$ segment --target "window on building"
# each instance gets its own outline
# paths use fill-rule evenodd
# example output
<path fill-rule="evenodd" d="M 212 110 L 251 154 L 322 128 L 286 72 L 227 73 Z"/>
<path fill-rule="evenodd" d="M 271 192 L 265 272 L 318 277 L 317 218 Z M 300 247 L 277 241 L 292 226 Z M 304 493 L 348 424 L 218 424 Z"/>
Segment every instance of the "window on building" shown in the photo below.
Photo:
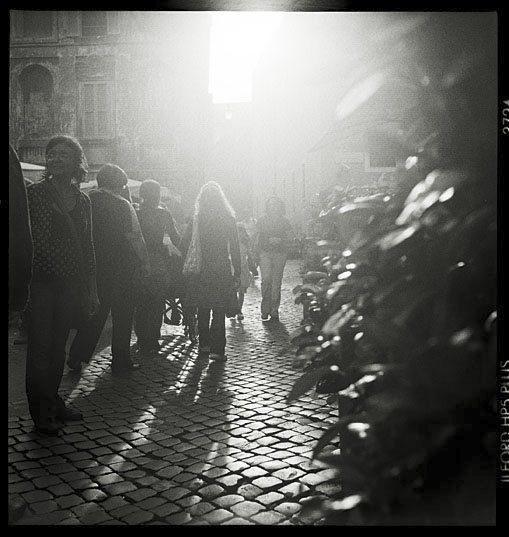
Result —
<path fill-rule="evenodd" d="M 51 74 L 45 67 L 38 65 L 30 65 L 21 72 L 19 79 L 23 97 L 23 133 L 26 138 L 43 138 L 49 136 L 53 131 L 53 79 Z"/>
<path fill-rule="evenodd" d="M 108 31 L 108 16 L 107 12 L 88 11 L 84 11 L 81 13 L 82 31 L 82 36 L 102 36 L 107 35 Z"/>
<path fill-rule="evenodd" d="M 53 34 L 53 13 L 50 11 L 23 11 L 19 21 L 20 27 L 19 29 L 22 37 L 35 37 L 39 38 L 44 37 L 51 37 Z"/>
<path fill-rule="evenodd" d="M 82 84 L 81 93 L 81 107 L 82 115 L 81 119 L 82 127 L 82 134 L 84 138 L 102 138 L 109 137 L 111 132 L 111 119 L 110 92 L 109 87 L 107 82 L 87 82 Z"/>

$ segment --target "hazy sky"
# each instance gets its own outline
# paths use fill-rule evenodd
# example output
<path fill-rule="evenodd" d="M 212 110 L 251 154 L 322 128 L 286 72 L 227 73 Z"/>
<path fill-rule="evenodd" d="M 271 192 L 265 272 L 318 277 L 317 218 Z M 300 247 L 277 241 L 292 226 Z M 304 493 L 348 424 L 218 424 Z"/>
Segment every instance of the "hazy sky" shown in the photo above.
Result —
<path fill-rule="evenodd" d="M 251 100 L 252 84 L 252 75 L 259 56 L 271 35 L 278 25 L 284 14 L 276 12 L 214 12 L 211 33 L 211 40 L 209 90 L 213 97 L 213 101 L 217 103 L 226 102 L 245 102 Z"/>

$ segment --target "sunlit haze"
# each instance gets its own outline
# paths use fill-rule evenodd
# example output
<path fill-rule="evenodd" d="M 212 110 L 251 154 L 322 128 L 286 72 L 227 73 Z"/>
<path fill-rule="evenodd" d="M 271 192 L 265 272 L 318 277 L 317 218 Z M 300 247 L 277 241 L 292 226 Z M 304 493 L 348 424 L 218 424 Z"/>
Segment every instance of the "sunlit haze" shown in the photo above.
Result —
<path fill-rule="evenodd" d="M 209 91 L 212 95 L 214 103 L 237 102 L 251 101 L 252 87 L 252 75 L 258 59 L 271 35 L 280 23 L 283 13 L 277 12 L 215 12 L 213 16 L 210 45 L 210 64 Z"/>

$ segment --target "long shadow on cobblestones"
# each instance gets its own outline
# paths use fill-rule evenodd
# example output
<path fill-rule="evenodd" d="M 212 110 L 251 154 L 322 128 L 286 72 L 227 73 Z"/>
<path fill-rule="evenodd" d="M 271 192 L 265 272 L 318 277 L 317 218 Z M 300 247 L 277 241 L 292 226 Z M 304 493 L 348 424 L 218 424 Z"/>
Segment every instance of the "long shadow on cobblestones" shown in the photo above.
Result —
<path fill-rule="evenodd" d="M 18 524 L 161 524 L 170 525 L 193 524 L 302 524 L 310 521 L 300 516 L 301 501 L 319 495 L 329 495 L 338 484 L 326 484 L 331 477 L 330 471 L 313 465 L 310 456 L 315 442 L 329 422 L 336 419 L 322 398 L 305 397 L 290 404 L 286 403 L 286 396 L 300 373 L 292 369 L 292 352 L 286 352 L 289 346 L 289 330 L 299 324 L 301 314 L 292 305 L 292 273 L 283 295 L 282 322 L 262 323 L 259 318 L 259 290 L 256 286 L 247 292 L 243 323 L 233 320 L 227 323 L 227 363 L 220 364 L 198 357 L 196 348 L 181 335 L 181 327 L 164 327 L 168 335 L 159 354 L 138 356 L 142 369 L 127 377 L 112 377 L 109 360 L 102 351 L 82 373 L 79 381 L 66 387 L 68 397 L 85 415 L 85 421 L 67 425 L 61 438 L 35 438 L 25 433 L 30 422 L 26 417 L 14 417 L 9 419 L 9 490 L 21 494 L 29 504 L 29 515 Z"/>

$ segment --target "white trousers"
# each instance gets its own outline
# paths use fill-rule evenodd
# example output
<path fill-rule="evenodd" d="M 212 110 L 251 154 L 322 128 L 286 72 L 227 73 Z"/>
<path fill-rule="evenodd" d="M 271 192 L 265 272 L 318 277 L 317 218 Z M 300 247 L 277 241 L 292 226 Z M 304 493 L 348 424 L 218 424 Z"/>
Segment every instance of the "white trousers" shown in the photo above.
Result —
<path fill-rule="evenodd" d="M 284 269 L 287 257 L 286 253 L 274 252 L 269 252 L 263 251 L 260 255 L 261 289 L 262 296 L 261 307 L 261 315 L 277 315 L 279 309 L 281 298 L 281 288 Z"/>

